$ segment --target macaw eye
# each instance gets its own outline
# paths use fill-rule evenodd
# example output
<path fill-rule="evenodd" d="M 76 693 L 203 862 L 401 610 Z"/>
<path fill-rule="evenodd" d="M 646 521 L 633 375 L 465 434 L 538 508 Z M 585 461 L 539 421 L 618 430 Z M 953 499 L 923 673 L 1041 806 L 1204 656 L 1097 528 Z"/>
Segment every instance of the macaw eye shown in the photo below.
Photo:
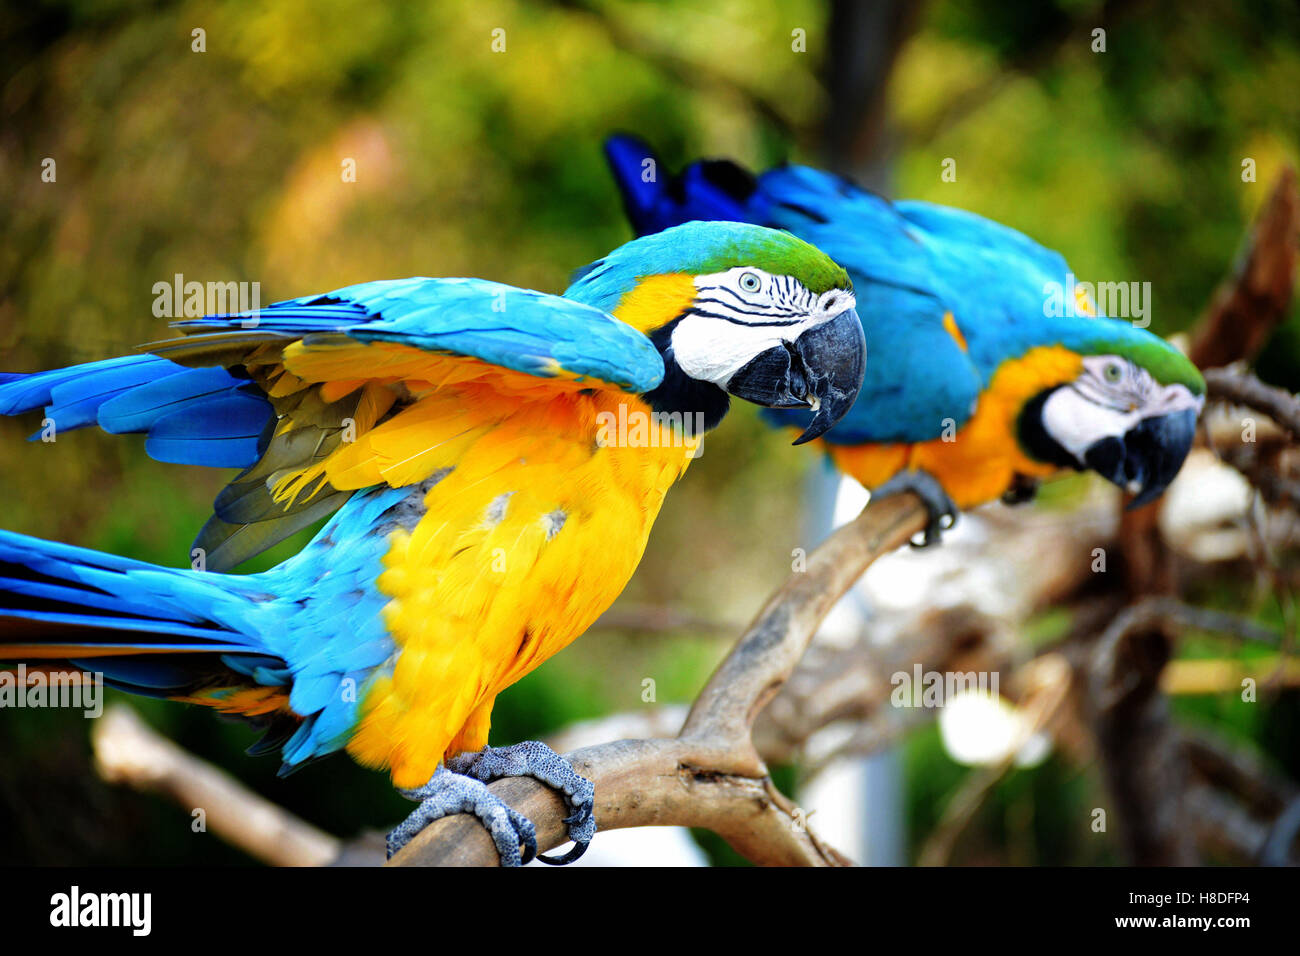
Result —
<path fill-rule="evenodd" d="M 1120 382 L 1123 376 L 1123 371 L 1120 365 L 1112 362 L 1107 364 L 1103 370 L 1103 376 L 1106 382 L 1113 384 Z"/>
<path fill-rule="evenodd" d="M 750 292 L 756 292 L 760 289 L 762 284 L 759 276 L 753 272 L 746 272 L 741 274 L 739 281 L 740 288 L 745 291 Z"/>

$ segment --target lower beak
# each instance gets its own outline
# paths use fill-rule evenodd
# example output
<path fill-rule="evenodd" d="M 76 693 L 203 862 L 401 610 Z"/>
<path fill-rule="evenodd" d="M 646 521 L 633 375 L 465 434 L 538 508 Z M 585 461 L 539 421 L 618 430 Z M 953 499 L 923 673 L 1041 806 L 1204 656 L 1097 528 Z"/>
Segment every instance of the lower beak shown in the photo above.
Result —
<path fill-rule="evenodd" d="M 793 341 L 763 352 L 737 371 L 728 382 L 726 390 L 737 397 L 771 408 L 811 408 L 814 414 L 804 431 L 793 443 L 797 445 L 821 436 L 845 415 L 853 405 L 862 385 L 865 369 L 865 337 L 856 309 L 847 309 L 831 320 L 806 331 Z"/>
<path fill-rule="evenodd" d="M 1085 464 L 1108 480 L 1135 495 L 1128 506 L 1130 510 L 1146 504 L 1160 496 L 1176 476 L 1188 454 L 1194 441 L 1197 415 L 1196 410 L 1187 409 L 1144 419 L 1121 438 L 1111 437 L 1095 442 L 1085 453 Z"/>

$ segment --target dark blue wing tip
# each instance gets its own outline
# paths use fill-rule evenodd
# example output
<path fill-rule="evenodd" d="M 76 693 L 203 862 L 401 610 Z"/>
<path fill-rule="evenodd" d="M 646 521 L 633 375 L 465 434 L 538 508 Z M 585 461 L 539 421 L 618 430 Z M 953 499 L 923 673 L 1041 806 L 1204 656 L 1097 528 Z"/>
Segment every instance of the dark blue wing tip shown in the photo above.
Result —
<path fill-rule="evenodd" d="M 617 131 L 607 136 L 603 145 L 604 152 L 611 162 L 624 159 L 631 153 L 640 153 L 642 159 L 647 157 L 655 158 L 655 153 L 647 141 L 635 134 L 622 131 Z"/>
<path fill-rule="evenodd" d="M 664 192 L 664 183 L 671 179 L 661 167 L 658 156 L 648 143 L 635 135 L 626 133 L 615 133 L 606 138 L 603 148 L 606 159 L 622 199 L 625 211 L 639 233 L 662 230 L 664 224 L 652 222 L 652 213 Z M 646 160 L 654 161 L 656 172 L 654 178 L 647 182 L 642 174 Z"/>

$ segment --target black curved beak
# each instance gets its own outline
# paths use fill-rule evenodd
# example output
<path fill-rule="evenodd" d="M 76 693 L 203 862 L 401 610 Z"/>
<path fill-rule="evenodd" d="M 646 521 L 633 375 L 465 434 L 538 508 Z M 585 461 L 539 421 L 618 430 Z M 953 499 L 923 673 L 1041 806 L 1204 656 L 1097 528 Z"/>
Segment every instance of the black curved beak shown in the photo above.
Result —
<path fill-rule="evenodd" d="M 865 371 L 865 337 L 856 309 L 848 309 L 829 321 L 807 331 L 794 340 L 761 353 L 735 373 L 725 387 L 728 393 L 762 406 L 777 408 L 812 408 L 816 414 L 793 444 L 801 444 L 821 436 L 842 418 L 854 404 L 862 384 Z"/>
<path fill-rule="evenodd" d="M 1136 494 L 1128 506 L 1129 510 L 1145 505 L 1161 495 L 1178 473 L 1194 442 L 1197 414 L 1192 408 L 1145 419 L 1127 432 L 1122 439 L 1110 436 L 1095 443 L 1085 452 L 1085 464 L 1119 487 Z"/>

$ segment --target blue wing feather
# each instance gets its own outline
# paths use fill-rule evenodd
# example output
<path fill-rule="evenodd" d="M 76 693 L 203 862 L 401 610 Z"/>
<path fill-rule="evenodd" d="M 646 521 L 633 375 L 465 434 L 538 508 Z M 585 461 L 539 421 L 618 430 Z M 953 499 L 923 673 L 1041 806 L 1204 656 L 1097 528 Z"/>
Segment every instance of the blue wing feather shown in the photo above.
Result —
<path fill-rule="evenodd" d="M 554 376 L 557 367 L 578 378 L 590 378 L 634 392 L 651 391 L 663 378 L 662 358 L 647 337 L 603 310 L 569 299 L 479 279 L 417 277 L 367 282 L 320 295 L 287 300 L 251 313 L 183 320 L 175 325 L 187 332 L 239 331 L 256 319 L 255 331 L 304 338 L 309 345 L 313 334 L 341 334 L 360 342 L 393 342 L 441 354 L 462 355 L 540 377 Z"/>
<path fill-rule="evenodd" d="M 151 380 L 145 380 L 136 386 L 117 393 L 99 406 L 97 416 L 100 427 L 111 433 L 131 433 L 148 431 L 159 420 L 182 411 L 199 409 L 210 402 L 219 403 L 243 396 L 259 405 L 263 425 L 270 410 L 265 400 L 256 397 L 255 387 L 245 379 L 240 379 L 221 368 L 185 369 L 174 365 L 175 373 Z"/>
<path fill-rule="evenodd" d="M 110 433 L 149 433 L 146 449 L 155 459 L 182 464 L 243 468 L 258 460 L 258 437 L 276 415 L 270 403 L 247 381 L 220 368 L 190 369 L 155 355 L 133 355 L 38 373 L 12 376 L 0 384 L 0 415 L 18 415 L 44 407 L 44 413 L 61 433 L 96 424 Z M 189 441 L 177 441 L 181 421 L 208 421 L 205 433 L 189 435 Z M 166 420 L 168 433 L 159 437 L 158 428 Z"/>
<path fill-rule="evenodd" d="M 361 283 L 328 293 L 279 302 L 256 312 L 181 320 L 175 326 L 201 335 L 157 345 L 161 351 L 200 339 L 205 331 L 219 336 L 245 331 L 260 342 L 272 336 L 310 340 L 320 334 L 343 334 L 359 342 L 393 342 L 438 353 L 465 356 L 544 378 L 562 372 L 636 392 L 651 391 L 663 378 L 663 362 L 649 338 L 602 310 L 582 302 L 483 280 L 416 278 Z M 261 456 L 260 437 L 276 415 L 272 405 L 251 382 L 219 367 L 190 368 L 155 353 L 104 360 L 41 373 L 0 376 L 0 415 L 18 415 L 42 407 L 61 432 L 96 424 L 112 433 L 147 433 L 146 451 L 160 461 L 221 467 L 249 467 Z"/>

